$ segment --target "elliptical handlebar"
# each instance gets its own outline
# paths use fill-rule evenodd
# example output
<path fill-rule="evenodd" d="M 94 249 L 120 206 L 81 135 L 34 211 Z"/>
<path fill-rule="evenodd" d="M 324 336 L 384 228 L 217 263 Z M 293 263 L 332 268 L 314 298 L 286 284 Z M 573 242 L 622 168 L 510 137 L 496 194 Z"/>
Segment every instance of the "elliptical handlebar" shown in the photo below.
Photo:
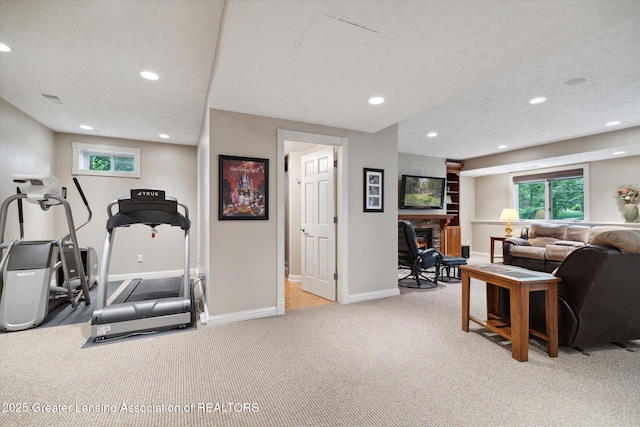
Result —
<path fill-rule="evenodd" d="M 88 212 L 88 219 L 82 224 L 76 228 L 76 231 L 83 227 L 84 226 L 91 221 L 92 217 L 92 211 L 84 193 L 77 178 L 73 176 L 73 180 L 76 187 L 79 193 Z"/>
<path fill-rule="evenodd" d="M 19 224 L 20 236 L 20 240 L 24 240 L 24 221 L 23 208 L 22 199 L 18 199 L 17 202 L 18 210 Z M 22 194 L 19 187 L 16 187 L 17 194 Z"/>

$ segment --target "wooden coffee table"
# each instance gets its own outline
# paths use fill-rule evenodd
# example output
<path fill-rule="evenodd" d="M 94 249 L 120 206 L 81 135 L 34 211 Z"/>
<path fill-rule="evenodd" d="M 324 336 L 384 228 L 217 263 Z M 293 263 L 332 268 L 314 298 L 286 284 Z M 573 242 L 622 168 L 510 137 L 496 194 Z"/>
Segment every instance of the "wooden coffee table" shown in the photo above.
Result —
<path fill-rule="evenodd" d="M 462 330 L 468 333 L 470 320 L 498 334 L 512 342 L 512 355 L 514 359 L 523 362 L 528 360 L 528 347 L 529 333 L 547 341 L 547 351 L 550 357 L 558 357 L 558 307 L 557 284 L 562 280 L 550 274 L 528 270 L 516 267 L 492 264 L 486 265 L 466 265 L 460 266 L 462 273 Z M 470 281 L 471 277 L 486 282 L 488 319 L 484 321 L 470 315 Z M 545 291 L 546 333 L 529 329 L 529 293 L 533 291 Z M 507 288 L 510 294 L 510 306 L 511 310 L 510 319 L 501 318 L 498 314 L 498 287 Z"/>

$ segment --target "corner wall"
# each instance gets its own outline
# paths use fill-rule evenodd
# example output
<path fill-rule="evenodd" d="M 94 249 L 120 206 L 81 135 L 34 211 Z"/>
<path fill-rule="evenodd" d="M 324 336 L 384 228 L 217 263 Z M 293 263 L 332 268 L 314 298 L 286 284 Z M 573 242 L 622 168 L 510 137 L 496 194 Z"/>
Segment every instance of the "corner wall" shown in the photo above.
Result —
<path fill-rule="evenodd" d="M 55 175 L 56 171 L 54 159 L 55 143 L 55 135 L 53 131 L 29 116 L 5 100 L 0 97 L 0 203 L 10 196 L 16 194 L 16 187 L 11 178 L 11 174 L 50 175 Z M 24 203 L 25 240 L 49 240 L 58 237 L 55 232 L 55 210 L 44 212 L 37 205 L 29 203 Z M 17 210 L 17 203 L 13 202 L 9 208 L 5 236 L 5 241 L 9 241 L 13 238 L 19 238 L 19 230 Z"/>
<path fill-rule="evenodd" d="M 141 175 L 140 179 L 83 175 L 77 177 L 93 212 L 93 220 L 78 232 L 79 244 L 95 248 L 100 261 L 106 232 L 107 204 L 130 192 L 132 188 L 147 188 L 164 190 L 167 196 L 175 197 L 189 208 L 191 223 L 190 237 L 191 257 L 191 267 L 196 266 L 198 232 L 197 185 L 197 147 L 189 146 L 76 134 L 58 133 L 56 139 L 55 164 L 61 184 L 68 188 L 68 200 L 73 210 L 74 220 L 77 226 L 86 220 L 87 212 L 72 180 L 72 142 L 91 144 L 141 148 Z M 114 240 L 109 275 L 123 275 L 128 276 L 136 274 L 172 272 L 184 269 L 184 232 L 177 227 L 159 225 L 157 236 L 152 239 L 149 226 L 138 225 L 118 229 Z M 61 235 L 67 229 L 63 213 L 56 218 L 56 231 Z M 143 254 L 143 262 L 138 262 L 138 254 Z"/>
<path fill-rule="evenodd" d="M 349 248 L 348 282 L 350 295 L 369 295 L 393 289 L 397 292 L 397 189 L 394 181 L 397 174 L 397 126 L 392 126 L 375 134 L 371 134 L 277 119 L 211 109 L 210 114 L 210 151 L 208 160 L 211 173 L 210 187 L 211 195 L 208 208 L 214 217 L 211 221 L 210 238 L 210 269 L 208 273 L 207 296 L 209 314 L 214 317 L 243 312 L 258 316 L 262 313 L 275 313 L 277 289 L 277 241 L 279 232 L 285 233 L 277 229 L 277 163 L 277 130 L 282 129 L 348 138 Z M 221 154 L 269 159 L 269 221 L 221 221 L 217 220 L 218 186 L 218 158 Z M 383 213 L 363 213 L 363 167 L 385 169 L 385 209 Z"/>

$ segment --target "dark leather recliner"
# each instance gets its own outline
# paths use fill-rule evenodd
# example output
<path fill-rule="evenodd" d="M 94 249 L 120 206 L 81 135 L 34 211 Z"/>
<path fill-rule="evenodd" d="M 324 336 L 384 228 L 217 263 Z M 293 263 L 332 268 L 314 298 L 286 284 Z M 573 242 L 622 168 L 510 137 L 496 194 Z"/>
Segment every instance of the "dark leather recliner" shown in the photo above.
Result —
<path fill-rule="evenodd" d="M 623 253 L 617 248 L 593 245 L 579 248 L 570 253 L 561 264 L 555 274 L 562 279 L 558 286 L 559 344 L 566 347 L 574 347 L 602 343 L 640 339 L 640 253 Z M 533 329 L 545 331 L 544 292 L 532 292 L 530 298 L 530 324 Z M 507 290 L 500 289 L 499 315 L 509 318 L 509 296 Z"/>
<path fill-rule="evenodd" d="M 399 286 L 418 288 L 431 288 L 437 286 L 442 256 L 440 252 L 433 248 L 424 250 L 418 248 L 416 241 L 416 235 L 414 227 L 409 221 L 403 220 L 398 220 L 398 265 L 399 269 L 408 269 L 410 273 L 398 281 Z M 428 283 L 422 283 L 421 280 L 425 280 Z M 426 275 L 431 273 L 431 278 Z M 415 285 L 412 284 L 415 279 Z"/>

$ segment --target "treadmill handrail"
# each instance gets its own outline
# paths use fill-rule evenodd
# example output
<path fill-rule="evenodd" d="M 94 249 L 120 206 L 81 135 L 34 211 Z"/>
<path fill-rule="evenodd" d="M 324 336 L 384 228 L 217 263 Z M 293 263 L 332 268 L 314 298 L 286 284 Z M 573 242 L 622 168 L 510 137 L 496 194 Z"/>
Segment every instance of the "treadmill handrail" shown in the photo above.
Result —
<path fill-rule="evenodd" d="M 144 204 L 144 208 L 137 210 L 130 210 L 126 212 L 113 213 L 113 206 L 119 203 L 122 198 L 110 202 L 107 206 L 108 219 L 107 222 L 107 229 L 110 230 L 117 227 L 123 227 L 135 224 L 140 224 L 154 226 L 164 224 L 174 226 L 178 226 L 184 230 L 189 229 L 191 224 L 188 207 L 182 203 L 177 203 L 184 211 L 184 215 L 179 212 L 169 212 L 165 210 L 149 208 L 149 204 Z"/>
<path fill-rule="evenodd" d="M 107 232 L 105 237 L 100 267 L 98 286 L 98 294 L 97 309 L 101 309 L 107 306 L 107 288 L 108 274 L 110 266 L 111 256 L 116 229 L 126 225 L 122 224 L 115 227 L 109 227 L 109 222 L 117 215 L 131 215 L 132 211 L 122 214 L 114 214 L 112 210 L 113 206 L 119 203 L 119 200 L 114 200 L 107 205 L 107 211 L 109 218 L 107 221 Z M 172 214 L 181 216 L 189 224 L 185 227 L 181 227 L 184 231 L 184 268 L 183 281 L 184 297 L 189 299 L 191 294 L 190 287 L 190 228 L 189 209 L 184 203 L 176 203 L 183 208 L 185 217 L 179 213 Z M 165 211 L 161 211 L 168 215 L 172 213 Z M 145 222 L 139 222 L 138 223 L 145 224 Z M 147 222 L 146 225 L 152 225 Z"/>

